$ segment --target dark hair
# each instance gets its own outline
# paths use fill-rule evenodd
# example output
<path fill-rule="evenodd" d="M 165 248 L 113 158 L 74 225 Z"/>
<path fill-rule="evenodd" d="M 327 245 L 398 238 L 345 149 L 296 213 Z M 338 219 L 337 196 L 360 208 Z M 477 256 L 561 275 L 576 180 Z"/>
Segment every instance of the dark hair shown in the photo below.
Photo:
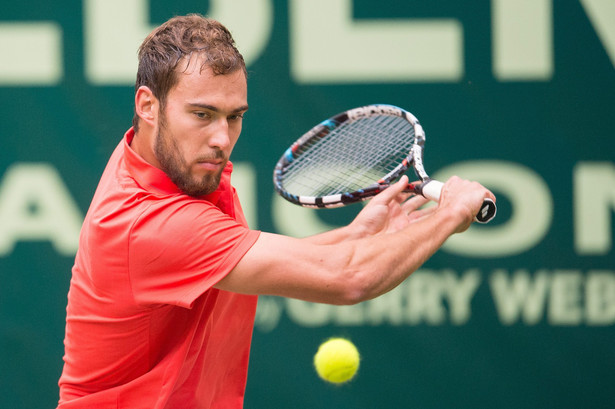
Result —
<path fill-rule="evenodd" d="M 139 49 L 138 56 L 139 62 L 135 87 L 135 92 L 141 86 L 148 86 L 164 108 L 168 93 L 178 81 L 178 73 L 176 69 L 180 61 L 191 58 L 196 53 L 204 58 L 201 70 L 205 67 L 210 67 L 215 75 L 222 75 L 232 73 L 240 69 L 247 75 L 244 59 L 236 47 L 231 34 L 227 28 L 217 21 L 197 14 L 191 14 L 184 16 L 174 17 L 152 31 L 143 42 Z M 137 131 L 139 118 L 135 113 L 133 120 L 133 126 Z"/>

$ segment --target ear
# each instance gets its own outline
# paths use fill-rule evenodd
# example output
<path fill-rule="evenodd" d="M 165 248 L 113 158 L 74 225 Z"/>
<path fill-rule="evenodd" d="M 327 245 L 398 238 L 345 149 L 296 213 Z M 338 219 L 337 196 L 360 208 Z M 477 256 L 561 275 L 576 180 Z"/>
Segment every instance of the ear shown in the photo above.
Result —
<path fill-rule="evenodd" d="M 140 86 L 135 95 L 135 111 L 141 120 L 152 126 L 156 126 L 158 118 L 158 110 L 160 106 L 159 101 L 154 95 L 150 88 L 146 86 Z"/>

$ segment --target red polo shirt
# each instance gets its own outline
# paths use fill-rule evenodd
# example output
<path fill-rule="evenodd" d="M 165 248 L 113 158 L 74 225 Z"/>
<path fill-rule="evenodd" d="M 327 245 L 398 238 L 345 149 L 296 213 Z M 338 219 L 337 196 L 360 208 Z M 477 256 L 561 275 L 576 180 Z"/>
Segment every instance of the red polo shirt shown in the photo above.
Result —
<path fill-rule="evenodd" d="M 134 152 L 130 146 L 134 133 L 131 128 L 113 153 L 104 172 L 83 225 L 68 296 L 64 365 L 60 382 L 60 408 L 92 407 L 109 408 L 242 408 L 257 297 L 216 290 L 213 286 L 229 272 L 256 241 L 259 233 L 248 229 L 235 192 L 230 183 L 231 163 L 225 168 L 218 191 L 198 199 L 183 194 L 162 171 L 150 165 Z"/>

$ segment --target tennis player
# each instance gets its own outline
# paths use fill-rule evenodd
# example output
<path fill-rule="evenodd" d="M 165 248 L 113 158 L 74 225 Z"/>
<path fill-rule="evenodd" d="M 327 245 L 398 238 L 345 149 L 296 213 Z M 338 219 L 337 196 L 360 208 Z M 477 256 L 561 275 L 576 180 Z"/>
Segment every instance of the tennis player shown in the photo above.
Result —
<path fill-rule="evenodd" d="M 115 149 L 102 176 L 83 225 L 68 296 L 64 364 L 60 385 L 59 408 L 242 408 L 253 325 L 258 294 L 276 295 L 329 304 L 355 304 L 392 290 L 420 266 L 453 234 L 467 229 L 485 198 L 496 198 L 479 184 L 452 177 L 445 185 L 439 205 L 428 210 L 417 210 L 426 200 L 407 197 L 402 193 L 407 177 L 373 199 L 348 226 L 311 238 L 296 239 L 249 229 L 231 181 L 232 163 L 228 160 L 241 132 L 243 114 L 248 110 L 246 67 L 228 30 L 217 22 L 198 15 L 175 17 L 153 31 L 140 46 L 135 98 L 134 123 Z"/>

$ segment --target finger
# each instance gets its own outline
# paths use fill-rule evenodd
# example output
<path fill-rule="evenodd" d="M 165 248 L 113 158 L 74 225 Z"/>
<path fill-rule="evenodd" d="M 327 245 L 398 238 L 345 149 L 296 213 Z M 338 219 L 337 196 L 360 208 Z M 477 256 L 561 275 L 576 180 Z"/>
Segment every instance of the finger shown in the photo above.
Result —
<path fill-rule="evenodd" d="M 379 204 L 385 204 L 389 203 L 395 199 L 401 194 L 408 184 L 408 177 L 405 175 L 400 178 L 400 180 L 387 188 L 376 196 L 372 201 Z"/>
<path fill-rule="evenodd" d="M 495 204 L 496 200 L 496 196 L 489 190 L 487 190 L 488 194 L 487 192 L 487 197 L 491 199 Z"/>
<path fill-rule="evenodd" d="M 402 207 L 404 211 L 408 214 L 418 209 L 426 204 L 430 202 L 429 199 L 427 199 L 420 195 L 416 195 L 408 199 L 403 203 Z"/>

